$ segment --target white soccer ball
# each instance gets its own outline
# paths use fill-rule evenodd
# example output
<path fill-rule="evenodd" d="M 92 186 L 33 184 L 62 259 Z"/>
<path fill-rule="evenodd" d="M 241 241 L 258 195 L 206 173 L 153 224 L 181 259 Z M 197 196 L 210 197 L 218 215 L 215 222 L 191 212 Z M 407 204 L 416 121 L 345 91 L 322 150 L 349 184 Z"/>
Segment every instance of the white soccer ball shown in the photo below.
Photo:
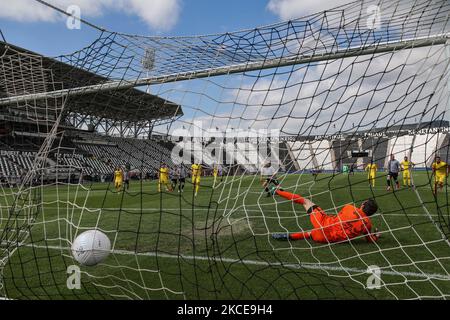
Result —
<path fill-rule="evenodd" d="M 74 241 L 71 248 L 73 256 L 77 262 L 84 266 L 92 266 L 96 265 L 106 259 L 110 252 L 111 244 L 109 238 L 102 232 L 98 230 L 89 230 L 80 234 Z"/>

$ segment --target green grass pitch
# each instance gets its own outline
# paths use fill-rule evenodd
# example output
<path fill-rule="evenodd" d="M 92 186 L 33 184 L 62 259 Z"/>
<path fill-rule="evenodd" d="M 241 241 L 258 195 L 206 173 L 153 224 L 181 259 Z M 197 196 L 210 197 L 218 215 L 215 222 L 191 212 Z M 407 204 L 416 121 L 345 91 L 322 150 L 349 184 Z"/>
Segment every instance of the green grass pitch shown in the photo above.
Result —
<path fill-rule="evenodd" d="M 331 213 L 346 203 L 360 203 L 368 197 L 375 197 L 381 212 L 372 218 L 373 224 L 383 232 L 378 244 L 370 244 L 361 239 L 339 244 L 320 244 L 310 241 L 282 242 L 271 239 L 270 234 L 276 232 L 307 230 L 312 227 L 302 207 L 280 198 L 266 197 L 261 188 L 258 176 L 228 176 L 213 190 L 211 178 L 202 178 L 200 194 L 194 199 L 191 184 L 187 182 L 184 193 L 158 193 L 156 181 L 132 181 L 129 192 L 115 193 L 112 184 L 54 185 L 34 188 L 30 194 L 24 193 L 16 206 L 17 219 L 7 221 L 12 202 L 11 189 L 0 189 L 0 216 L 3 251 L 7 246 L 7 238 L 21 229 L 20 236 L 28 235 L 21 246 L 10 249 L 3 275 L 4 294 L 13 299 L 211 299 L 315 299 L 448 298 L 450 294 L 450 251 L 437 226 L 448 223 L 448 196 L 446 190 L 439 194 L 437 203 L 431 193 L 429 173 L 417 171 L 414 176 L 417 192 L 407 188 L 387 193 L 385 175 L 379 172 L 374 189 L 369 188 L 364 172 L 353 176 L 322 174 L 315 180 L 307 173 L 282 176 L 283 188 L 307 197 Z M 67 266 L 77 263 L 71 258 L 70 243 L 82 230 L 101 228 L 111 240 L 114 251 L 104 262 L 94 267 L 81 267 L 81 290 L 67 289 Z M 366 289 L 367 267 L 372 265 L 380 266 L 383 285 L 381 289 Z"/>

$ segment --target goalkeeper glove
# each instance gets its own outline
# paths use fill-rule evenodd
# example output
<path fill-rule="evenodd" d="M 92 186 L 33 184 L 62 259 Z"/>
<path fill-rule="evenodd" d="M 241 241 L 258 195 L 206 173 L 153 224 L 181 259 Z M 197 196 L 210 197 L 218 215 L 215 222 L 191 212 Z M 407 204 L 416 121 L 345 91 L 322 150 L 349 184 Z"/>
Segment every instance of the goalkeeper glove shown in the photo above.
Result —
<path fill-rule="evenodd" d="M 271 186 L 269 190 L 269 194 L 271 195 L 275 195 L 277 188 L 277 186 Z"/>

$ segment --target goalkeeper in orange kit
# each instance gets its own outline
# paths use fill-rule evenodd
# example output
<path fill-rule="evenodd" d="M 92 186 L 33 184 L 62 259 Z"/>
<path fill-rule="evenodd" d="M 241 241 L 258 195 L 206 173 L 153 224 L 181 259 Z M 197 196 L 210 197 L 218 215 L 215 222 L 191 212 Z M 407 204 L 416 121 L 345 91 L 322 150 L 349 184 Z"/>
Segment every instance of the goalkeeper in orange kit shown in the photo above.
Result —
<path fill-rule="evenodd" d="M 373 199 L 369 199 L 363 202 L 359 208 L 349 204 L 345 205 L 337 215 L 328 215 L 318 206 L 308 199 L 303 198 L 299 195 L 295 194 L 273 187 L 270 192 L 302 205 L 310 216 L 310 220 L 314 228 L 310 231 L 293 233 L 278 233 L 272 234 L 273 238 L 279 240 L 298 240 L 311 238 L 314 241 L 322 243 L 330 243 L 347 241 L 359 236 L 364 236 L 368 242 L 376 242 L 380 236 L 377 229 L 372 233 L 372 224 L 369 217 L 377 211 L 378 207 L 376 203 Z"/>

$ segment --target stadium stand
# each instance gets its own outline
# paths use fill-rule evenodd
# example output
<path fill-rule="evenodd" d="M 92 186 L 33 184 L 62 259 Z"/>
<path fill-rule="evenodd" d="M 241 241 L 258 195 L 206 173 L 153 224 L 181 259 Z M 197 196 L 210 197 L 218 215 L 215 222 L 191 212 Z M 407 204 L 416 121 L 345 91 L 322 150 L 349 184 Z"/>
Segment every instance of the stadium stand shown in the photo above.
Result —
<path fill-rule="evenodd" d="M 356 164 L 356 159 L 352 158 L 351 151 L 360 150 L 359 139 L 352 136 L 349 137 L 345 137 L 332 141 L 332 148 L 335 154 L 335 168 L 341 168 L 345 165 L 349 166 Z"/>
<path fill-rule="evenodd" d="M 320 170 L 334 170 L 332 159 L 333 147 L 332 149 L 331 141 L 327 140 L 317 140 L 319 141 L 314 141 L 311 145 L 312 150 L 316 164 L 316 168 Z"/>
<path fill-rule="evenodd" d="M 297 165 L 295 160 L 292 156 L 292 152 L 289 150 L 288 143 L 284 141 L 280 141 L 279 144 L 278 153 L 281 165 L 286 172 L 292 172 L 297 170 Z"/>
<path fill-rule="evenodd" d="M 313 140 L 283 141 L 278 144 L 279 158 L 282 170 L 288 171 L 309 170 L 334 170 L 339 171 L 342 165 L 358 163 L 358 169 L 363 169 L 363 164 L 367 164 L 372 157 L 380 169 L 385 168 L 388 157 L 392 153 L 400 160 L 413 148 L 414 152 L 411 160 L 415 163 L 417 168 L 429 167 L 435 155 L 440 155 L 444 161 L 450 159 L 449 152 L 450 134 L 418 134 L 387 137 L 380 137 L 348 138 L 332 140 Z M 174 144 L 170 141 L 113 137 L 96 134 L 85 133 L 74 138 L 67 137 L 58 141 L 58 145 L 63 145 L 58 156 L 49 157 L 48 161 L 54 161 L 60 166 L 79 170 L 85 176 L 100 180 L 103 177 L 108 177 L 117 166 L 126 166 L 132 170 L 136 170 L 144 175 L 153 174 L 163 161 L 170 167 L 175 166 L 171 159 L 171 154 Z M 39 138 L 29 139 L 20 139 L 20 143 L 10 137 L 1 137 L 0 162 L 1 175 L 9 179 L 16 179 L 32 168 L 37 149 Z M 246 147 L 244 143 L 237 143 L 235 157 L 239 163 L 263 163 L 264 161 L 256 151 L 243 153 Z M 351 151 L 362 150 L 367 151 L 369 157 L 352 158 Z M 257 165 L 250 164 L 242 166 L 241 171 L 249 173 L 257 171 Z M 213 159 L 207 159 L 203 155 L 206 168 L 213 163 Z"/>
<path fill-rule="evenodd" d="M 438 149 L 438 134 L 420 134 L 415 136 L 415 139 L 412 147 L 413 147 L 414 151 L 413 156 L 411 160 L 419 167 L 430 167 L 434 159 L 435 154 Z"/>
<path fill-rule="evenodd" d="M 449 163 L 450 159 L 450 136 L 449 134 L 445 134 L 444 136 L 443 134 L 443 140 L 438 149 L 436 152 L 436 155 L 439 155 L 443 161 Z"/>
<path fill-rule="evenodd" d="M 368 150 L 370 156 L 363 158 L 363 162 L 367 164 L 372 160 L 377 164 L 378 168 L 385 168 L 385 160 L 387 155 L 388 149 L 388 141 L 390 140 L 386 137 L 380 136 L 378 137 L 365 137 L 362 142 L 362 150 Z"/>
<path fill-rule="evenodd" d="M 311 149 L 310 142 L 305 140 L 305 141 L 286 142 L 291 151 L 293 155 L 293 157 L 297 163 L 297 166 L 298 170 L 304 171 L 305 170 L 309 170 L 314 168 L 314 163 L 313 163 L 311 155 L 312 155 Z"/>

